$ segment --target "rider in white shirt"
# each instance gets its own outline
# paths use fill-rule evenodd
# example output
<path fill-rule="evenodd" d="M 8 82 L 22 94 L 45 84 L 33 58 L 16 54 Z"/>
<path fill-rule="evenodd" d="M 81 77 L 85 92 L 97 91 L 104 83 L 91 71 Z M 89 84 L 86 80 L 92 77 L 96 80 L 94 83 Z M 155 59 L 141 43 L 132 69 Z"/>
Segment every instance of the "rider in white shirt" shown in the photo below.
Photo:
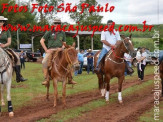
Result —
<path fill-rule="evenodd" d="M 103 43 L 103 47 L 100 54 L 98 58 L 97 64 L 95 70 L 97 72 L 99 72 L 100 68 L 99 67 L 100 62 L 105 55 L 105 53 L 106 55 L 108 51 L 112 48 L 114 48 L 117 41 L 121 40 L 120 36 L 118 31 L 113 30 L 113 32 L 107 31 L 102 31 L 101 36 L 101 42 Z M 107 23 L 109 27 L 113 24 L 113 21 L 112 20 L 108 20 Z"/>

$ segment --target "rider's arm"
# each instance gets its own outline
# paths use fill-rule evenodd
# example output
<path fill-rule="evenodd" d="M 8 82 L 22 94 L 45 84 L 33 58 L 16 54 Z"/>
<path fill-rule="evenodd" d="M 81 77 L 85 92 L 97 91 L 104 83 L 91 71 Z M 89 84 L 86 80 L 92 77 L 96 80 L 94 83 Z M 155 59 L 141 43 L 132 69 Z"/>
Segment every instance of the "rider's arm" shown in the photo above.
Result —
<path fill-rule="evenodd" d="M 11 45 L 11 37 L 7 39 L 7 43 L 3 45 L 5 46 L 3 47 L 7 47 Z"/>
<path fill-rule="evenodd" d="M 105 40 L 101 40 L 101 42 L 110 47 L 111 47 L 111 44 Z"/>
<path fill-rule="evenodd" d="M 48 49 L 47 48 L 45 44 L 45 39 L 43 38 L 42 37 L 40 41 L 42 48 L 43 46 L 43 48 L 46 53 Z"/>
<path fill-rule="evenodd" d="M 115 45 L 111 45 L 107 40 L 106 42 L 106 36 L 104 31 L 102 31 L 101 36 L 101 42 L 110 47 L 114 46 Z"/>
<path fill-rule="evenodd" d="M 0 47 L 4 48 L 10 46 L 11 44 L 11 35 L 10 31 L 7 31 L 7 43 L 4 44 L 0 44 Z"/>
<path fill-rule="evenodd" d="M 62 40 L 64 44 L 63 43 L 62 47 L 64 50 L 65 46 L 63 45 L 66 44 L 66 35 L 64 31 L 63 36 L 63 40 Z"/>

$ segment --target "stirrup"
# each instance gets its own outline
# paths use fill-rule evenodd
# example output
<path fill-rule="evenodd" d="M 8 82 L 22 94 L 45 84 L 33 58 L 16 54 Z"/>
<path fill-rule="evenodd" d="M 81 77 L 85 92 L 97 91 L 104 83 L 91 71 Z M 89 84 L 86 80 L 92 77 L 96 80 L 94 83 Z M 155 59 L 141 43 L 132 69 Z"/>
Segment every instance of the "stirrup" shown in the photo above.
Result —
<path fill-rule="evenodd" d="M 69 81 L 68 84 L 77 84 L 77 82 L 73 81 Z"/>

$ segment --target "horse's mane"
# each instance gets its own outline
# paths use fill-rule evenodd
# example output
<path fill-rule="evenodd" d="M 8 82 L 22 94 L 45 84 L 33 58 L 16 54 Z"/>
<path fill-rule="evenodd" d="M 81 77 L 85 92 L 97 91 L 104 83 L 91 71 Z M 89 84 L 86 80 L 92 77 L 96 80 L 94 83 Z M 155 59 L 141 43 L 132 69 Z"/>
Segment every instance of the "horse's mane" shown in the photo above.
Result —
<path fill-rule="evenodd" d="M 121 40 L 119 41 L 117 41 L 115 45 L 118 46 L 115 48 L 118 48 L 122 45 L 123 41 Z"/>

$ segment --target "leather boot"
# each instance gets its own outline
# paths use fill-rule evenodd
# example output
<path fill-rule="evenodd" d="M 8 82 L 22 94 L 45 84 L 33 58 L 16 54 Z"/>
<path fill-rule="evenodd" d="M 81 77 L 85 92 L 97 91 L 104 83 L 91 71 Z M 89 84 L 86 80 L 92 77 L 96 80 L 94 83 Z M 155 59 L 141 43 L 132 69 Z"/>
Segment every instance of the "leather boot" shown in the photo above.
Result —
<path fill-rule="evenodd" d="M 18 65 L 15 66 L 16 78 L 17 83 L 18 82 L 22 82 L 27 80 L 28 79 L 24 79 L 20 73 L 20 66 Z"/>
<path fill-rule="evenodd" d="M 49 69 L 45 68 L 43 70 L 44 78 L 44 82 L 43 80 L 42 85 L 47 85 L 49 80 L 48 77 L 48 70 Z"/>
<path fill-rule="evenodd" d="M 78 83 L 72 80 L 72 76 L 68 76 L 68 84 L 76 84 Z"/>

